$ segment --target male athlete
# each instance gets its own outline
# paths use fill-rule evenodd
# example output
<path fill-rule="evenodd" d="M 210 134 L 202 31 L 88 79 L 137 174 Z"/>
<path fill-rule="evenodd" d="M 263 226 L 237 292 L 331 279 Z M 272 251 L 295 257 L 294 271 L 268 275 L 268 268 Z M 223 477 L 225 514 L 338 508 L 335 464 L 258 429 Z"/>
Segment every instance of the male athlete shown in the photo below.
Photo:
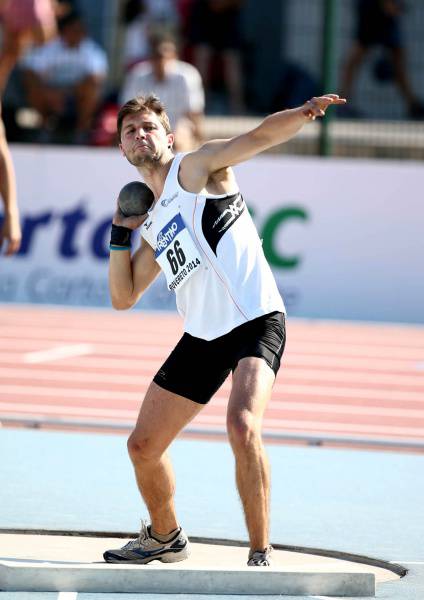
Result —
<path fill-rule="evenodd" d="M 293 137 L 307 122 L 323 115 L 330 105 L 344 104 L 345 100 L 333 93 L 307 101 L 303 106 L 270 115 L 255 129 L 231 139 L 210 141 L 193 153 L 173 155 L 172 148 L 174 139 L 164 107 L 155 96 L 134 98 L 124 105 L 117 116 L 121 153 L 134 165 L 154 194 L 155 202 L 147 214 L 140 217 L 124 217 L 118 208 L 113 219 L 111 242 L 109 282 L 113 307 L 126 310 L 134 305 L 162 269 L 170 289 L 175 291 L 177 307 L 184 320 L 184 335 L 153 379 L 142 404 L 136 426 L 128 441 L 129 454 L 133 463 L 139 489 L 149 511 L 151 525 L 143 524 L 139 538 L 119 549 L 106 551 L 103 556 L 107 562 L 137 563 L 142 564 L 155 560 L 170 562 L 184 560 L 189 554 L 189 542 L 177 519 L 174 504 L 175 479 L 166 449 L 176 436 L 200 411 L 232 371 L 232 387 L 227 410 L 227 429 L 236 464 L 236 480 L 243 507 L 250 541 L 248 566 L 269 566 L 272 548 L 269 544 L 269 468 L 261 437 L 262 417 L 270 396 L 285 344 L 285 308 L 274 279 L 263 253 L 260 240 L 236 183 L 231 167 Z M 141 245 L 131 257 L 130 233 L 141 225 Z"/>

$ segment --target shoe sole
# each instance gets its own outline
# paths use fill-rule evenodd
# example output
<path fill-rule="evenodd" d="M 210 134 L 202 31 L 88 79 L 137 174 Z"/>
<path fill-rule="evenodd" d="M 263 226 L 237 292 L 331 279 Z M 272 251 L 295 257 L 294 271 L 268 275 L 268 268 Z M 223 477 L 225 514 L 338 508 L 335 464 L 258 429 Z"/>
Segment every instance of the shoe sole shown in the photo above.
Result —
<path fill-rule="evenodd" d="M 170 563 L 179 562 L 184 560 L 188 558 L 190 554 L 190 550 L 187 547 L 177 553 L 170 552 L 161 556 L 156 556 L 148 557 L 140 559 L 128 559 L 110 556 L 109 558 L 106 552 L 103 556 L 104 560 L 108 563 L 121 564 L 147 564 L 156 560 L 160 562 L 166 563 Z"/>

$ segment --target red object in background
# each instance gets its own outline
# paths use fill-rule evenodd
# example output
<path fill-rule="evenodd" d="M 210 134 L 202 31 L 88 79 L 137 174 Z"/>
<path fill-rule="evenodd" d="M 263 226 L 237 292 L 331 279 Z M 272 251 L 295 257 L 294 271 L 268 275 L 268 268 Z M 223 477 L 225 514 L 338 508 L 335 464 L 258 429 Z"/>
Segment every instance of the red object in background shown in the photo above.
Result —
<path fill-rule="evenodd" d="M 117 144 L 117 117 L 119 110 L 119 105 L 115 103 L 109 103 L 103 106 L 97 118 L 90 140 L 91 144 L 95 146 L 113 146 Z"/>

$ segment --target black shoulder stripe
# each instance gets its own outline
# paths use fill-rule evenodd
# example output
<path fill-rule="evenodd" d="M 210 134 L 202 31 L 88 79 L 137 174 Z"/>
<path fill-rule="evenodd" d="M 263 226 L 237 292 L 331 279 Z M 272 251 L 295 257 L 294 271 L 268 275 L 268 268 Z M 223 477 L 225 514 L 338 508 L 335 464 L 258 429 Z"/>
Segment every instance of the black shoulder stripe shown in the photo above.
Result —
<path fill-rule="evenodd" d="M 206 198 L 206 202 L 202 217 L 202 228 L 203 234 L 215 255 L 218 243 L 227 230 L 231 227 L 244 211 L 246 206 L 240 193 L 217 199 L 213 198 Z"/>

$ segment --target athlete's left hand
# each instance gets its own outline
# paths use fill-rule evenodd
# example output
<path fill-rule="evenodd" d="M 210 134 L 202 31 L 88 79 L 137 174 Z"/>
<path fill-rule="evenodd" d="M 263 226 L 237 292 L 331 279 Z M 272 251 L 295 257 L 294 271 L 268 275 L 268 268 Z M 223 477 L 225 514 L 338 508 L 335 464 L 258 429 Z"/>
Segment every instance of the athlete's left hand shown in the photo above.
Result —
<path fill-rule="evenodd" d="M 327 109 L 330 105 L 342 105 L 347 103 L 346 98 L 341 98 L 336 94 L 327 94 L 320 97 L 314 97 L 306 102 L 301 109 L 304 116 L 309 120 L 314 120 L 318 117 L 323 117 Z"/>
<path fill-rule="evenodd" d="M 117 203 L 116 210 L 113 217 L 112 223 L 115 225 L 123 226 L 128 228 L 134 230 L 140 227 L 144 222 L 147 219 L 148 213 L 143 215 L 133 216 L 128 217 L 124 215 L 119 207 L 118 201 Z"/>

